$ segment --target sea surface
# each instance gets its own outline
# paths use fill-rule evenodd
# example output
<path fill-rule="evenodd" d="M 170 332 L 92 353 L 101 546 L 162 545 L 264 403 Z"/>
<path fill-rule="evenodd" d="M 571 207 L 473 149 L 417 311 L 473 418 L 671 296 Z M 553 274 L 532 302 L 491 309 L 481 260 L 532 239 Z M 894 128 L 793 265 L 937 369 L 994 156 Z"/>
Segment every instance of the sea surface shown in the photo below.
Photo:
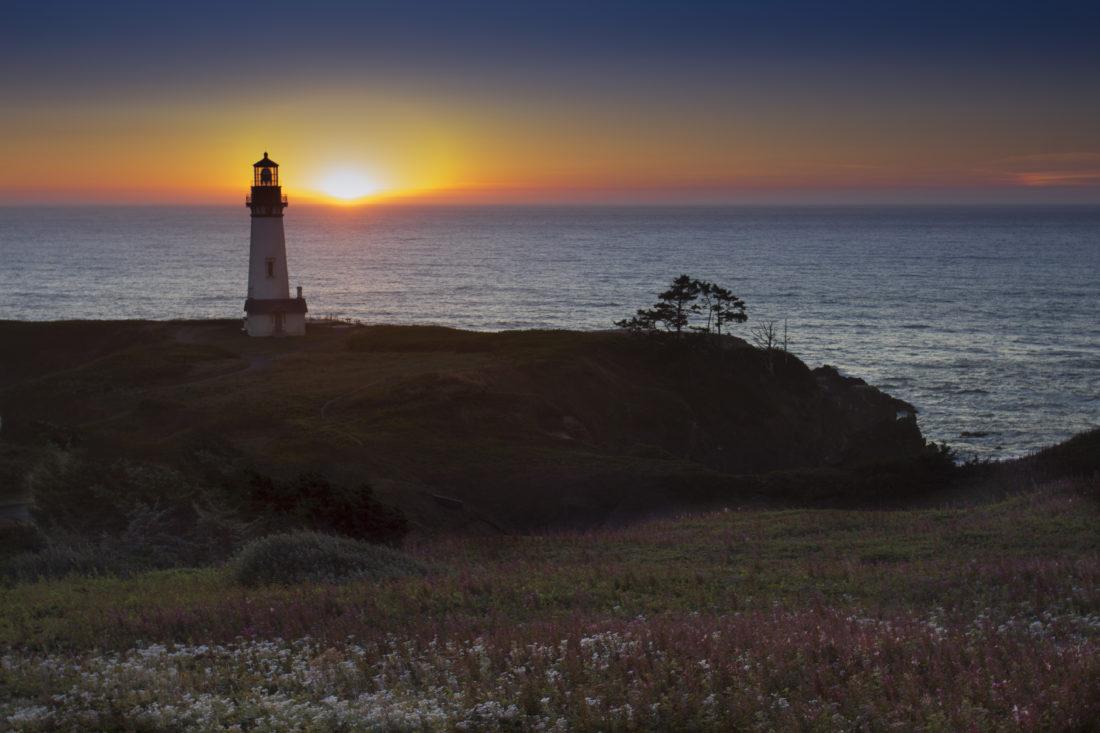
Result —
<path fill-rule="evenodd" d="M 999 458 L 1018 455 L 1100 424 L 1100 207 L 851 207 L 642 207 L 636 208 L 504 207 L 292 207 L 285 218 L 292 286 L 303 285 L 312 315 L 354 318 L 371 323 L 430 323 L 485 330 L 559 327 L 601 330 L 648 303 L 671 278 L 683 272 L 726 285 L 747 301 L 750 322 L 734 330 L 745 337 L 752 325 L 771 320 L 787 324 L 791 350 L 812 366 L 829 363 L 916 405 L 924 433 L 967 453 Z M 0 320 L 239 318 L 245 297 L 249 231 L 248 210 L 241 207 L 0 207 Z"/>

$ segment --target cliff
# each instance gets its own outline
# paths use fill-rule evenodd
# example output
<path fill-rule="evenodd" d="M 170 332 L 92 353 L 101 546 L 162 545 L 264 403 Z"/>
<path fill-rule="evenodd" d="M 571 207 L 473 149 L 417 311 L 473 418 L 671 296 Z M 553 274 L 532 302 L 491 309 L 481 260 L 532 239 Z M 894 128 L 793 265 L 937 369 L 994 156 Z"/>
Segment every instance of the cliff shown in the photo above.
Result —
<path fill-rule="evenodd" d="M 786 477 L 813 470 L 828 478 L 828 496 L 844 497 L 847 473 L 868 465 L 912 460 L 925 449 L 911 406 L 830 368 L 811 370 L 794 356 L 760 351 L 733 337 L 703 348 L 696 342 L 640 339 L 617 333 L 549 331 L 477 333 L 432 327 L 367 327 L 315 323 L 302 339 L 248 339 L 235 321 L 0 323 L 0 415 L 4 419 L 0 442 L 29 450 L 48 442 L 106 457 L 165 463 L 185 470 L 215 461 L 282 476 L 315 469 L 345 483 L 369 479 L 383 497 L 403 507 L 421 525 L 459 528 L 479 523 L 509 527 L 598 522 L 703 502 L 750 502 L 791 499 L 806 493 Z"/>

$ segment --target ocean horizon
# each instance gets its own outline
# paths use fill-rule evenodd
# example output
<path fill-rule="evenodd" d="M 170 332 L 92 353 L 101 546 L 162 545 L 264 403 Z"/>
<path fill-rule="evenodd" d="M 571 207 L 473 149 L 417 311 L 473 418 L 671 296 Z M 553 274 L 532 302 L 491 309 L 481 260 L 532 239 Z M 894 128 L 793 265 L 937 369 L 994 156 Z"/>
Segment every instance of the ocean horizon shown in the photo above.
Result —
<path fill-rule="evenodd" d="M 292 197 L 285 221 L 291 284 L 303 286 L 312 316 L 347 318 L 375 324 L 433 324 L 480 330 L 547 328 L 603 329 L 651 302 L 670 279 L 683 272 L 726 285 L 747 301 L 749 321 L 732 332 L 747 339 L 751 326 L 768 321 L 787 324 L 792 351 L 812 367 L 829 363 L 916 405 L 926 437 L 947 443 L 966 455 L 1002 458 L 1020 455 L 1100 424 L 1100 206 L 809 205 L 805 206 L 574 206 L 383 205 L 356 207 L 296 205 Z M 243 206 L 37 205 L 0 207 L 0 320 L 241 318 L 247 279 L 249 215 Z"/>

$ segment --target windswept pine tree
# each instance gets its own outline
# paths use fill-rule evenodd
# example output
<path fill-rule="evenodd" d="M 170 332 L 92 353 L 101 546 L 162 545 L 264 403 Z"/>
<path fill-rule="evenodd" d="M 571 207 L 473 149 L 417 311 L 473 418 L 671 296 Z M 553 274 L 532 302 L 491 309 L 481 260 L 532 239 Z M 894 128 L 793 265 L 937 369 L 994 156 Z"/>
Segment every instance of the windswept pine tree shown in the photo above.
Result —
<path fill-rule="evenodd" d="M 747 319 L 745 302 L 725 287 L 682 274 L 673 280 L 668 289 L 658 295 L 658 300 L 650 309 L 639 309 L 633 317 L 614 322 L 616 326 L 637 333 L 667 332 L 681 334 L 687 331 L 721 335 L 723 327 L 733 323 L 744 323 Z"/>
<path fill-rule="evenodd" d="M 713 330 L 716 334 L 721 335 L 723 325 L 735 323 L 744 323 L 747 319 L 745 302 L 734 294 L 728 289 L 710 282 L 696 281 L 699 287 L 700 301 L 695 307 L 701 312 L 706 314 L 707 319 L 704 326 L 695 328 L 709 334 Z"/>

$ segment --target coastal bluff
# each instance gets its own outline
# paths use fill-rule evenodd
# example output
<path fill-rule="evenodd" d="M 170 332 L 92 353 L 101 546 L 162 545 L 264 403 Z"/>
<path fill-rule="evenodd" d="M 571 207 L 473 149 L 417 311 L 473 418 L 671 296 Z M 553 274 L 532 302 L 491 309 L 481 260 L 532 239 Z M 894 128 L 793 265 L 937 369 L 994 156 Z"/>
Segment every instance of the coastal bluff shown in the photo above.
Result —
<path fill-rule="evenodd" d="M 218 461 L 282 477 L 313 470 L 349 484 L 366 480 L 421 527 L 506 529 L 606 523 L 690 506 L 873 498 L 888 500 L 899 478 L 928 451 L 910 405 L 827 366 L 812 370 L 793 355 L 756 349 L 734 336 L 712 341 L 640 338 L 617 332 L 529 331 L 482 333 L 427 326 L 363 326 L 333 322 L 314 322 L 304 338 L 257 340 L 243 336 L 239 321 L 0 322 L 0 386 L 1 446 L 8 454 L 5 495 L 16 496 L 38 450 L 78 450 L 101 459 L 158 462 L 186 471 Z"/>

